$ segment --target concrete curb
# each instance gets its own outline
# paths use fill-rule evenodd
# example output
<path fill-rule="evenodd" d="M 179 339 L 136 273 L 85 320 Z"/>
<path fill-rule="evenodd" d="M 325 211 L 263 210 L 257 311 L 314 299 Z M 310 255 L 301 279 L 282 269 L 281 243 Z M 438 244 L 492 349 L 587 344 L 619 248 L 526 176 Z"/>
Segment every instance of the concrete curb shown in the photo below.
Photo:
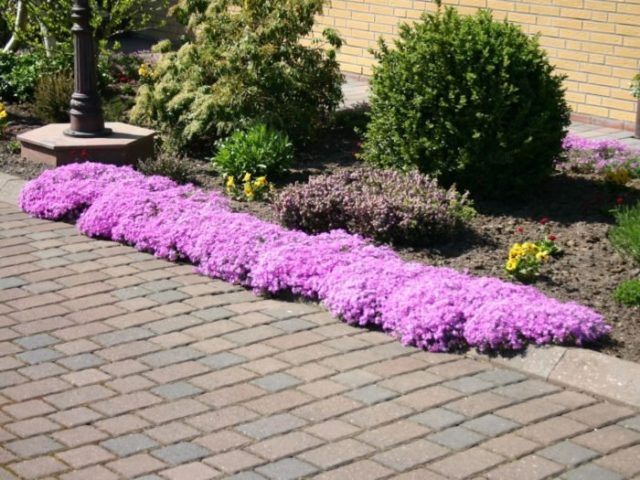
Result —
<path fill-rule="evenodd" d="M 546 347 L 530 347 L 522 354 L 510 357 L 494 357 L 474 352 L 467 353 L 468 357 L 489 362 L 496 365 L 514 370 L 617 402 L 621 402 L 640 409 L 640 364 L 620 359 L 594 351 L 554 346 Z M 0 201 L 17 205 L 18 194 L 26 181 L 0 172 Z"/>

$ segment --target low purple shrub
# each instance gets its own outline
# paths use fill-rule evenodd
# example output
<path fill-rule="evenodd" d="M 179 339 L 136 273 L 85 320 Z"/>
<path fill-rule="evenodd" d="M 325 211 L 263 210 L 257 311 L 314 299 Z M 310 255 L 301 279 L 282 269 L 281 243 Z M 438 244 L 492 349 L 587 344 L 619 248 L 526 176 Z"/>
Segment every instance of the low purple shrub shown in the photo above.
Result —
<path fill-rule="evenodd" d="M 331 174 L 314 176 L 305 184 L 298 183 L 281 190 L 275 201 L 275 208 L 281 222 L 289 228 L 299 229 L 308 233 L 326 232 L 335 229 L 341 229 L 383 242 L 402 244 L 427 244 L 436 239 L 446 237 L 454 233 L 474 211 L 466 194 L 460 195 L 453 186 L 448 191 L 440 187 L 437 181 L 416 171 L 406 172 L 368 168 L 354 169 L 340 169 Z"/>
<path fill-rule="evenodd" d="M 395 336 L 405 344 L 413 344 L 431 351 L 446 351 L 469 346 L 484 350 L 520 350 L 528 343 L 574 343 L 579 345 L 597 339 L 611 331 L 602 316 L 586 307 L 549 298 L 533 287 L 511 284 L 497 279 L 477 277 L 450 269 L 405 262 L 390 248 L 373 245 L 362 237 L 337 230 L 317 235 L 288 230 L 242 213 L 231 212 L 225 199 L 220 194 L 204 192 L 191 185 L 181 186 L 157 177 L 144 177 L 130 169 L 91 164 L 65 166 L 48 172 L 26 185 L 20 196 L 20 205 L 26 212 L 41 218 L 77 217 L 78 228 L 88 235 L 117 240 L 168 259 L 186 259 L 194 263 L 201 273 L 253 288 L 257 292 L 288 292 L 323 302 L 332 313 L 355 325 L 374 325 Z"/>

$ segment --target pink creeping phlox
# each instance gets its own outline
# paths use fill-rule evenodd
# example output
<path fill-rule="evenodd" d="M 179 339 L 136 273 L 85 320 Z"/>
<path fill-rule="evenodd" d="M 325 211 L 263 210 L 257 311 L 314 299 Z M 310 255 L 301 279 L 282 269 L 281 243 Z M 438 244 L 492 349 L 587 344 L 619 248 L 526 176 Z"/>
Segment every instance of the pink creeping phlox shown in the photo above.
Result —
<path fill-rule="evenodd" d="M 355 325 L 374 325 L 395 336 L 404 344 L 411 344 L 433 351 L 448 351 L 469 346 L 484 350 L 523 349 L 526 344 L 567 343 L 581 344 L 597 339 L 611 331 L 602 316 L 586 307 L 549 298 L 533 287 L 512 284 L 493 278 L 477 277 L 450 269 L 405 262 L 391 248 L 374 245 L 361 237 L 338 230 L 316 235 L 289 230 L 243 213 L 233 213 L 221 194 L 205 192 L 191 185 L 181 186 L 161 177 L 145 177 L 129 168 L 86 163 L 48 171 L 26 185 L 20 196 L 20 208 L 34 216 L 53 220 L 76 219 L 78 229 L 87 235 L 120 241 L 169 260 L 184 259 L 195 264 L 200 273 L 252 288 L 257 292 L 289 292 L 323 302 L 332 313 Z"/>

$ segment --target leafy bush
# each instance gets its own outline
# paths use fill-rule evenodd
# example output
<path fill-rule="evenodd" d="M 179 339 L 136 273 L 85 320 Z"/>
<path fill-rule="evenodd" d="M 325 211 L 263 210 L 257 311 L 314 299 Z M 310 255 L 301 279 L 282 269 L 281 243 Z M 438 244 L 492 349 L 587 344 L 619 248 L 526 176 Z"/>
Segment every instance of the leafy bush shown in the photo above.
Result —
<path fill-rule="evenodd" d="M 308 184 L 297 184 L 284 188 L 276 198 L 275 207 L 280 220 L 285 226 L 311 233 L 325 232 L 334 229 L 342 229 L 381 241 L 403 244 L 425 244 L 452 235 L 474 212 L 472 205 L 466 194 L 461 195 L 453 187 L 448 190 L 441 188 L 437 181 L 415 171 L 404 173 L 400 171 L 365 168 L 356 170 L 340 169 L 329 175 L 319 175 L 310 178 Z"/>
<path fill-rule="evenodd" d="M 48 74 L 43 76 L 39 79 L 35 89 L 34 100 L 34 104 L 36 115 L 45 122 L 52 123 L 60 123 L 69 121 L 70 100 L 74 90 L 74 83 L 73 74 L 67 70 L 59 73 Z"/>
<path fill-rule="evenodd" d="M 287 171 L 293 161 L 293 146 L 286 135 L 270 129 L 263 124 L 259 124 L 245 131 L 239 131 L 220 143 L 218 151 L 212 161 L 215 169 L 221 174 L 239 179 L 247 173 L 254 176 L 277 176 Z"/>
<path fill-rule="evenodd" d="M 623 282 L 614 290 L 613 295 L 614 300 L 623 305 L 632 306 L 640 305 L 640 280 L 632 279 L 634 280 L 628 280 Z"/>
<path fill-rule="evenodd" d="M 157 175 L 167 177 L 179 184 L 186 184 L 192 179 L 193 171 L 191 164 L 186 159 L 166 154 L 161 154 L 156 157 L 142 160 L 137 163 L 137 170 L 149 176 Z"/>
<path fill-rule="evenodd" d="M 23 102 L 32 100 L 38 81 L 44 75 L 72 69 L 72 55 L 62 54 L 47 59 L 46 53 L 40 50 L 16 54 L 0 52 L 0 99 L 7 101 L 14 101 Z"/>
<path fill-rule="evenodd" d="M 493 20 L 489 11 L 482 10 L 472 16 L 461 16 L 455 9 L 447 7 L 432 14 L 423 14 L 422 21 L 412 26 L 402 25 L 394 50 L 382 41 L 376 55 L 381 65 L 374 69 L 371 100 L 371 120 L 366 135 L 364 157 L 373 164 L 406 169 L 417 167 L 423 172 L 435 175 L 447 184 L 455 182 L 474 193 L 490 196 L 519 196 L 533 189 L 553 172 L 553 160 L 561 153 L 561 143 L 569 122 L 569 109 L 565 101 L 562 83 L 564 77 L 555 73 L 537 39 L 530 39 L 518 26 Z"/>
<path fill-rule="evenodd" d="M 636 262 L 640 262 L 640 203 L 633 206 L 620 206 L 614 210 L 614 214 L 616 225 L 611 228 L 609 232 L 609 238 L 614 247 L 622 254 L 632 257 Z"/>
<path fill-rule="evenodd" d="M 341 85 L 342 79 L 333 47 L 339 47 L 340 39 L 331 31 L 325 31 L 325 37 L 332 48 L 326 49 L 316 41 L 306 46 L 300 42 L 311 33 L 315 15 L 321 13 L 326 0 L 214 0 L 207 2 L 184 0 L 177 11 L 188 23 L 195 40 L 184 45 L 176 52 L 165 52 L 154 70 L 153 79 L 140 88 L 132 116 L 133 121 L 154 127 L 166 137 L 169 147 L 192 150 L 210 148 L 216 140 L 227 136 L 234 131 L 259 122 L 287 133 L 294 143 L 302 143 L 310 137 L 326 115 L 335 109 L 342 97 Z"/>

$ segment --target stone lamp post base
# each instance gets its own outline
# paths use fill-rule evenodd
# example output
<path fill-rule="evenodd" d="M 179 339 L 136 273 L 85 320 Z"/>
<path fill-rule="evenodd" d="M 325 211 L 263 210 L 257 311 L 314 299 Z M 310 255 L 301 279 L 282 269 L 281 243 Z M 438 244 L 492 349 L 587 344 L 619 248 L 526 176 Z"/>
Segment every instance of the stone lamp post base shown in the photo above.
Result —
<path fill-rule="evenodd" d="M 52 124 L 20 134 L 17 138 L 22 143 L 21 155 L 28 160 L 44 163 L 51 166 L 59 166 L 72 163 L 90 161 L 120 165 L 135 165 L 138 160 L 154 157 L 154 131 L 148 129 L 117 122 L 107 123 L 106 127 L 112 131 L 110 135 L 102 137 L 69 136 L 64 133 L 69 128 L 69 124 Z"/>

